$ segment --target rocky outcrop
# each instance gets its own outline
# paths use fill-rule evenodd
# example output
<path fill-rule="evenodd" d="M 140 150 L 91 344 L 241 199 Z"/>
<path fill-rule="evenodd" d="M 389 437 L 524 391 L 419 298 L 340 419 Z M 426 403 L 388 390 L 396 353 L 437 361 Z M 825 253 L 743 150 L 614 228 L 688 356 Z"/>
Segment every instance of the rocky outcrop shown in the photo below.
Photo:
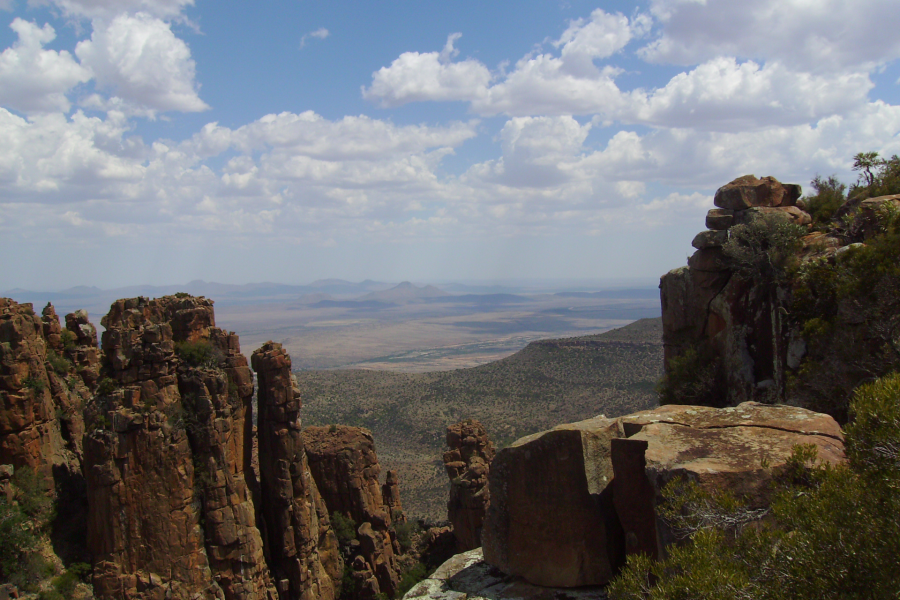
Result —
<path fill-rule="evenodd" d="M 433 600 L 604 600 L 608 597 L 603 587 L 593 586 L 575 589 L 538 586 L 530 584 L 521 577 L 507 575 L 499 571 L 483 559 L 481 547 L 450 558 L 426 579 L 418 583 L 403 596 L 404 600 L 426 599 Z"/>
<path fill-rule="evenodd" d="M 490 502 L 490 494 L 488 486 L 488 477 L 495 451 L 482 424 L 475 420 L 470 419 L 447 427 L 446 442 L 449 449 L 443 455 L 443 462 L 451 483 L 450 496 L 448 503 L 448 518 L 452 524 L 459 552 L 464 552 L 481 546 L 481 533 L 484 517 Z"/>
<path fill-rule="evenodd" d="M 535 585 L 569 587 L 605 584 L 624 561 L 626 553 L 643 552 L 659 557 L 675 537 L 656 513 L 663 486 L 674 478 L 686 478 L 709 490 L 727 489 L 746 498 L 751 509 L 765 507 L 769 501 L 769 483 L 786 464 L 796 444 L 813 444 L 818 451 L 818 461 L 836 464 L 844 461 L 843 443 L 839 426 L 831 417 L 799 408 L 751 403 L 723 409 L 694 406 L 667 406 L 615 419 L 601 417 L 565 425 L 521 439 L 499 452 L 493 462 L 490 481 L 491 499 L 482 536 L 485 561 L 509 575 L 521 577 Z"/>
<path fill-rule="evenodd" d="M 311 472 L 330 513 L 337 512 L 358 524 L 356 552 L 349 555 L 355 578 L 360 581 L 360 588 L 371 594 L 383 593 L 392 597 L 399 583 L 400 568 L 396 556 L 401 550 L 392 526 L 392 509 L 385 502 L 379 478 L 380 470 L 372 434 L 366 429 L 344 426 L 323 427 L 309 427 L 303 430 L 302 437 L 305 446 Z M 395 473 L 384 486 L 389 487 L 395 507 L 399 507 L 399 484 Z M 395 515 L 402 517 L 402 511 Z"/>
<path fill-rule="evenodd" d="M 407 519 L 404 513 L 400 493 L 400 482 L 398 470 L 388 470 L 386 473 L 385 482 L 382 486 L 382 497 L 384 504 L 386 513 L 390 516 L 391 522 L 395 524 L 401 523 L 405 523 Z"/>
<path fill-rule="evenodd" d="M 252 354 L 251 361 L 258 378 L 258 435 L 261 495 L 259 508 L 265 524 L 267 555 L 281 600 L 330 600 L 336 598 L 343 567 L 336 537 L 330 525 L 328 510 L 310 472 L 302 438 L 300 416 L 301 400 L 291 373 L 291 359 L 279 343 L 268 342 Z"/>
<path fill-rule="evenodd" d="M 719 189 L 714 197 L 717 208 L 709 211 L 705 222 L 709 230 L 699 233 L 692 242 L 697 251 L 688 259 L 688 266 L 673 270 L 662 277 L 660 283 L 666 375 L 673 375 L 673 360 L 687 356 L 694 356 L 708 367 L 702 391 L 691 397 L 679 401 L 717 406 L 733 406 L 746 401 L 783 402 L 788 369 L 796 367 L 803 352 L 803 343 L 798 332 L 793 331 L 786 308 L 790 294 L 789 290 L 777 285 L 734 276 L 721 247 L 728 241 L 730 227 L 750 223 L 764 215 L 778 215 L 798 225 L 808 225 L 811 221 L 809 215 L 796 205 L 801 187 L 791 184 L 782 184 L 770 176 L 762 179 L 749 175 L 737 179 Z"/>
<path fill-rule="evenodd" d="M 90 340 L 78 338 L 68 330 L 63 330 L 53 307 L 49 303 L 38 317 L 30 304 L 19 304 L 10 299 L 0 297 L 0 430 L 0 463 L 33 469 L 43 476 L 49 490 L 62 486 L 75 485 L 81 480 L 82 438 L 84 427 L 81 409 L 92 392 L 85 382 L 91 383 L 90 378 L 83 378 L 78 372 L 93 369 L 97 363 L 96 356 L 91 354 Z M 79 355 L 83 360 L 72 362 Z"/>
<path fill-rule="evenodd" d="M 102 321 L 104 366 L 96 398 L 86 408 L 85 468 L 89 496 L 88 545 L 93 558 L 93 590 L 98 598 L 158 599 L 171 598 L 275 599 L 276 595 L 263 555 L 263 545 L 249 488 L 252 379 L 245 359 L 240 353 L 237 335 L 215 328 L 212 301 L 179 295 L 156 299 L 138 298 L 116 301 Z"/>

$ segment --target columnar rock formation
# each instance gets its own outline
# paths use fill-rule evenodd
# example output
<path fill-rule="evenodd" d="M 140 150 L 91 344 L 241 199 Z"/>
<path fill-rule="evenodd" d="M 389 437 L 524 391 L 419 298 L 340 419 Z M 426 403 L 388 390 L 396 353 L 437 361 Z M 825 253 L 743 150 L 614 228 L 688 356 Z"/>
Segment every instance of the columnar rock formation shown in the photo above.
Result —
<path fill-rule="evenodd" d="M 803 409 L 750 402 L 726 409 L 692 406 L 666 406 L 613 420 L 602 416 L 525 437 L 499 452 L 493 462 L 490 480 L 491 500 L 482 535 L 484 559 L 508 575 L 519 576 L 536 585 L 570 587 L 605 584 L 624 561 L 626 553 L 644 552 L 658 557 L 675 537 L 656 513 L 663 486 L 675 478 L 685 478 L 711 490 L 727 489 L 748 498 L 750 509 L 768 505 L 771 478 L 785 466 L 796 444 L 814 444 L 820 461 L 835 464 L 844 461 L 842 431 L 832 417 Z"/>
<path fill-rule="evenodd" d="M 276 597 L 263 554 L 263 546 L 248 485 L 252 379 L 245 358 L 240 354 L 237 336 L 215 328 L 212 301 L 201 298 L 171 296 L 153 300 L 138 298 L 117 301 L 104 319 L 103 350 L 105 364 L 95 400 L 86 408 L 85 468 L 89 494 L 88 543 L 94 562 L 93 587 L 97 598 L 177 598 L 272 599 Z"/>
<path fill-rule="evenodd" d="M 360 580 L 360 587 L 368 591 L 369 596 L 381 593 L 393 596 L 399 583 L 400 567 L 396 559 L 400 547 L 392 527 L 392 516 L 402 517 L 402 511 L 392 514 L 391 506 L 386 504 L 379 481 L 380 467 L 375 450 L 374 439 L 368 430 L 356 427 L 341 426 L 307 427 L 302 434 L 312 474 L 330 512 L 337 512 L 357 523 L 358 556 L 350 556 L 355 578 Z M 385 485 L 390 491 L 394 509 L 399 508 L 399 483 L 395 472 Z"/>
<path fill-rule="evenodd" d="M 796 205 L 801 191 L 798 185 L 782 184 L 770 176 L 762 179 L 749 175 L 737 179 L 719 189 L 715 196 L 716 209 L 709 210 L 706 220 L 707 231 L 700 232 L 692 242 L 697 251 L 688 259 L 688 266 L 673 270 L 662 277 L 660 284 L 667 372 L 671 372 L 671 360 L 693 352 L 711 367 L 709 396 L 692 400 L 718 406 L 727 406 L 750 400 L 770 402 L 783 399 L 787 367 L 796 368 L 803 353 L 803 343 L 798 334 L 791 331 L 784 305 L 789 291 L 762 282 L 734 276 L 725 259 L 722 247 L 728 241 L 730 227 L 749 223 L 763 215 L 778 215 L 798 225 L 808 225 L 811 221 L 809 215 Z"/>
<path fill-rule="evenodd" d="M 44 476 L 48 489 L 73 478 L 80 479 L 81 467 L 83 423 L 81 407 L 92 393 L 84 381 L 92 382 L 85 374 L 97 369 L 96 338 L 90 339 L 88 334 L 78 337 L 68 330 L 63 330 L 53 307 L 48 304 L 41 316 L 36 315 L 31 304 L 19 304 L 10 299 L 0 297 L 0 439 L 0 464 L 31 468 Z M 92 327 L 84 318 L 86 328 Z"/>
<path fill-rule="evenodd" d="M 261 497 L 260 510 L 265 523 L 267 555 L 281 600 L 331 600 L 337 596 L 334 582 L 340 582 L 343 566 L 336 537 L 330 525 L 328 510 L 310 473 L 301 433 L 300 415 L 301 401 L 290 371 L 291 365 L 290 357 L 279 343 L 267 342 L 251 356 L 252 365 L 258 376 L 258 435 Z"/>
<path fill-rule="evenodd" d="M 481 546 L 481 533 L 484 517 L 490 502 L 490 494 L 488 486 L 488 477 L 495 450 L 482 424 L 475 420 L 470 419 L 447 427 L 446 442 L 449 448 L 443 455 L 443 462 L 451 483 L 450 496 L 448 503 L 448 518 L 453 525 L 453 531 L 456 538 L 458 551 L 464 552 Z"/>

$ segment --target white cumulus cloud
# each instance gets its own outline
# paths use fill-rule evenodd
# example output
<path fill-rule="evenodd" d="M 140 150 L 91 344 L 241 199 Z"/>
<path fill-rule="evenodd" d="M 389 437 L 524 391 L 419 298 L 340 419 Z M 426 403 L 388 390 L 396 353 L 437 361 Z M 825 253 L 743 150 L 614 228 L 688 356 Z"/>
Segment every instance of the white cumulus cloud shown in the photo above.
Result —
<path fill-rule="evenodd" d="M 900 26 L 900 13 L 895 0 L 857 0 L 853 2 L 841 0 L 746 0 L 735 2 L 729 0 L 652 0 L 651 11 L 662 24 L 661 34 L 640 51 L 641 56 L 650 61 L 686 65 L 697 64 L 722 55 L 782 62 L 797 70 L 823 73 L 836 70 L 861 67 L 865 69 L 900 57 L 900 38 L 896 34 Z"/>
<path fill-rule="evenodd" d="M 454 45 L 461 33 L 450 34 L 442 52 L 407 52 L 402 54 L 388 67 L 383 67 L 374 73 L 371 86 L 362 90 L 364 98 L 378 101 L 385 108 L 418 101 L 472 100 L 484 96 L 492 79 L 489 69 L 473 58 L 452 63 L 451 58 L 459 54 Z"/>
<path fill-rule="evenodd" d="M 98 84 L 138 110 L 196 112 L 210 108 L 198 95 L 198 86 L 195 80 L 195 64 L 186 43 L 173 34 L 170 24 L 146 13 L 137 13 L 133 15 L 121 14 L 109 22 L 94 20 L 92 38 L 78 43 L 74 51 L 84 65 L 92 70 Z"/>
<path fill-rule="evenodd" d="M 16 17 L 10 26 L 17 34 L 19 40 L 0 54 L 0 104 L 28 113 L 59 111 L 68 112 L 71 103 L 65 94 L 77 84 L 88 81 L 91 77 L 90 71 L 82 66 L 66 51 L 46 50 L 44 46 L 56 38 L 55 30 L 48 24 L 41 27 Z"/>
<path fill-rule="evenodd" d="M 330 34 L 329 30 L 323 27 L 309 33 L 305 34 L 301 37 L 300 44 L 301 49 L 305 47 L 306 43 L 309 38 L 313 38 L 322 40 L 327 38 Z"/>
<path fill-rule="evenodd" d="M 178 17 L 186 7 L 194 5 L 194 0 L 27 0 L 30 5 L 52 5 L 62 10 L 65 15 L 92 19 L 97 18 L 109 20 L 123 13 L 131 13 L 144 12 L 160 18 L 171 18 Z"/>

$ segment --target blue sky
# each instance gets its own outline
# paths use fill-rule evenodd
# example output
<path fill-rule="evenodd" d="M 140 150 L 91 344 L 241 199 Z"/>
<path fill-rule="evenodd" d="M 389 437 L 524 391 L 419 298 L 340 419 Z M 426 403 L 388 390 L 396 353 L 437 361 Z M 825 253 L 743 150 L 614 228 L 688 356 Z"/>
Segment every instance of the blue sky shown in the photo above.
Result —
<path fill-rule="evenodd" d="M 298 284 L 321 278 L 436 281 L 523 278 L 622 279 L 649 281 L 683 263 L 717 187 L 745 173 L 805 184 L 816 174 L 836 174 L 852 182 L 851 157 L 863 149 L 900 154 L 900 14 L 893 0 L 745 0 L 648 0 L 644 2 L 352 2 L 192 0 L 0 0 L 0 288 L 58 289 L 80 284 L 104 287 L 208 280 L 241 283 L 266 280 Z"/>

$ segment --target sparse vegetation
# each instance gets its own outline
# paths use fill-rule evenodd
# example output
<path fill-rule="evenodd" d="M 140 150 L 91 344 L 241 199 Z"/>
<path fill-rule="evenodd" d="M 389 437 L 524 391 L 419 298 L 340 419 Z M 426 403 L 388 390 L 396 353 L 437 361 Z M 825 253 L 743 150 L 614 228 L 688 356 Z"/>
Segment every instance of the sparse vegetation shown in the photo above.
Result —
<path fill-rule="evenodd" d="M 822 229 L 828 229 L 836 212 L 847 200 L 846 194 L 847 186 L 841 182 L 833 175 L 826 178 L 817 175 L 810 183 L 815 193 L 805 198 L 807 211 L 811 216 L 815 227 Z"/>
<path fill-rule="evenodd" d="M 32 376 L 27 378 L 23 381 L 23 385 L 25 389 L 32 390 L 35 394 L 39 394 L 43 392 L 46 388 L 46 383 L 43 379 L 36 377 Z"/>
<path fill-rule="evenodd" d="M 717 369 L 716 361 L 712 358 L 702 357 L 696 348 L 690 347 L 682 355 L 674 357 L 669 360 L 667 373 L 659 380 L 656 388 L 660 404 L 688 404 L 709 405 L 715 403 L 712 395 L 715 390 L 715 376 Z"/>
<path fill-rule="evenodd" d="M 602 413 L 612 417 L 657 405 L 654 387 L 662 372 L 661 320 L 647 318 L 620 329 L 597 335 L 538 342 L 507 358 L 473 368 L 433 373 L 408 373 L 354 370 L 296 372 L 304 403 L 304 422 L 308 425 L 344 424 L 369 428 L 377 439 L 379 460 L 386 469 L 399 469 L 406 513 L 437 523 L 445 519 L 448 482 L 440 459 L 446 426 L 466 418 L 476 418 L 488 427 L 492 441 L 500 447 L 530 433 L 547 429 L 560 423 L 580 420 Z"/>
<path fill-rule="evenodd" d="M 27 591 L 33 590 L 38 582 L 53 574 L 53 567 L 41 555 L 40 548 L 46 542 L 44 537 L 55 515 L 55 498 L 48 494 L 43 478 L 31 468 L 23 467 L 16 470 L 12 480 L 17 490 L 13 504 L 0 495 L 0 576 L 0 580 L 10 582 Z"/>
<path fill-rule="evenodd" d="M 108 377 L 102 377 L 98 383 L 96 392 L 98 396 L 105 396 L 114 393 L 119 386 L 114 380 Z"/>
<path fill-rule="evenodd" d="M 357 529 L 357 524 L 349 517 L 345 516 L 339 512 L 336 511 L 331 514 L 331 524 L 339 543 L 342 547 L 348 545 L 352 540 L 356 539 Z"/>
<path fill-rule="evenodd" d="M 653 564 L 646 556 L 632 557 L 620 577 L 609 587 L 610 599 L 649 600 L 692 598 L 742 599 L 895 598 L 900 585 L 900 573 L 895 566 L 900 546 L 900 469 L 897 459 L 900 446 L 900 376 L 896 374 L 863 386 L 855 394 L 852 409 L 854 423 L 846 430 L 849 466 L 831 467 L 813 466 L 814 451 L 800 447 L 780 480 L 769 516 L 752 527 L 695 526 L 700 522 L 698 507 L 721 515 L 742 514 L 738 503 L 726 494 L 703 497 L 670 489 L 668 518 L 676 513 L 696 525 L 687 529 L 690 543 L 670 549 L 669 558 Z"/>
<path fill-rule="evenodd" d="M 195 341 L 175 342 L 175 352 L 178 357 L 188 365 L 192 367 L 201 367 L 214 368 L 218 366 L 223 358 L 221 351 L 207 340 L 199 340 Z"/>
<path fill-rule="evenodd" d="M 66 375 L 72 367 L 72 363 L 68 359 L 51 349 L 47 354 L 47 362 L 56 373 L 60 375 Z"/>
<path fill-rule="evenodd" d="M 796 262 L 797 251 L 801 245 L 801 237 L 807 232 L 805 228 L 792 223 L 779 214 L 761 214 L 749 223 L 737 225 L 731 228 L 728 241 L 723 248 L 727 264 L 734 273 L 746 279 L 768 283 L 780 283 L 785 281 L 789 273 L 789 267 Z"/>
<path fill-rule="evenodd" d="M 77 337 L 75 333 L 67 329 L 63 329 L 60 335 L 64 350 L 68 351 L 75 350 Z"/>

